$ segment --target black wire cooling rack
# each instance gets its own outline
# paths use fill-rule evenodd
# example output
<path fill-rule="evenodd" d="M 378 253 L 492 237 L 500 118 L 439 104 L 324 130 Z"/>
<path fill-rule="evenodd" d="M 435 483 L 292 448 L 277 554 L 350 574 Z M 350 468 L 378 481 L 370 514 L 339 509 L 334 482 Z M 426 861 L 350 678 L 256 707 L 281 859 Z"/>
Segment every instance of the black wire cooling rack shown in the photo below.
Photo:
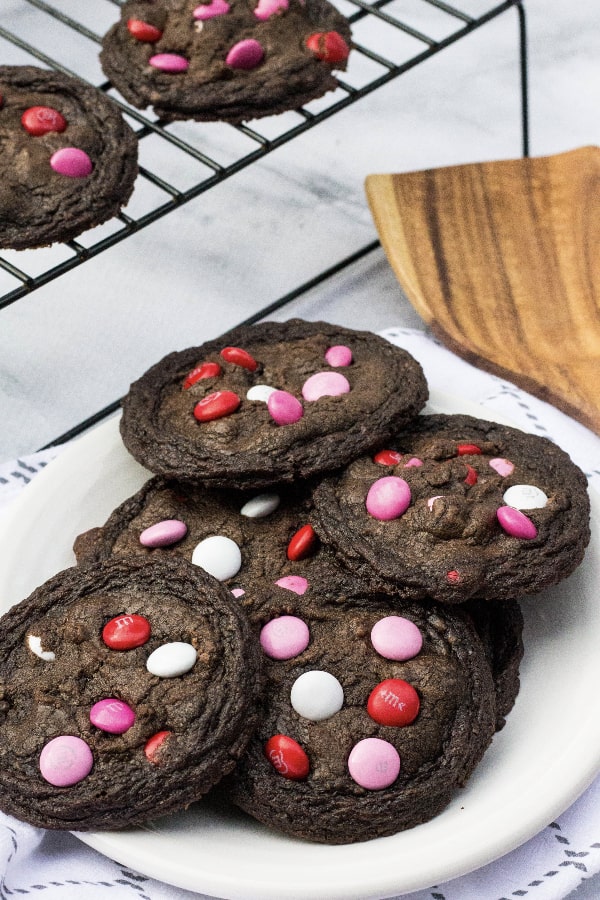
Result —
<path fill-rule="evenodd" d="M 461 7 L 438 0 L 411 0 L 412 8 L 436 8 L 436 35 L 425 33 L 396 10 L 403 7 L 403 0 L 332 0 L 352 25 L 353 42 L 349 68 L 339 80 L 337 90 L 292 112 L 235 126 L 220 124 L 220 143 L 198 123 L 166 123 L 126 104 L 108 81 L 93 84 L 115 100 L 139 138 L 141 162 L 133 196 L 144 194 L 144 204 L 130 203 L 117 217 L 67 243 L 40 250 L 6 251 L 0 255 L 0 310 L 132 235 L 381 87 L 510 10 L 515 11 L 518 18 L 522 155 L 529 156 L 528 100 L 526 22 L 523 0 L 486 0 L 460 0 Z M 90 7 L 71 0 L 17 0 L 36 20 L 37 32 L 61 28 L 63 37 L 87 43 L 78 60 L 88 61 L 90 41 L 97 59 L 102 36 L 85 24 Z M 0 60 L 4 41 L 29 62 L 89 80 L 76 65 L 67 68 L 55 52 L 49 53 L 28 40 L 32 30 L 25 29 L 26 38 L 9 26 L 0 10 Z M 271 314 L 380 247 L 376 239 L 258 311 L 239 324 L 251 324 Z M 115 400 L 45 446 L 60 444 L 79 434 L 117 410 L 121 400 Z M 109 22 L 114 21 L 124 0 L 100 0 L 92 7 L 96 13 L 102 6 Z M 181 160 L 187 161 L 193 174 L 182 187 L 172 175 L 179 172 Z M 397 47 L 397 52 L 382 54 L 381 45 Z M 477 14 L 466 11 L 466 7 L 476 8 Z M 153 153 L 141 152 L 151 145 Z M 40 43 L 52 45 L 52 39 Z"/>
<path fill-rule="evenodd" d="M 375 0 L 374 4 L 359 0 L 338 0 L 337 5 L 352 25 L 354 38 L 349 71 L 338 79 L 339 88 L 321 100 L 297 109 L 291 116 L 287 115 L 236 126 L 227 125 L 230 146 L 221 160 L 197 139 L 200 129 L 193 135 L 174 124 L 167 124 L 124 103 L 108 81 L 95 86 L 113 97 L 136 132 L 139 140 L 162 145 L 150 164 L 141 165 L 134 197 L 140 182 L 150 189 L 151 202 L 138 212 L 131 212 L 132 203 L 105 227 L 99 227 L 60 247 L 60 252 L 36 251 L 4 252 L 0 257 L 0 309 L 102 252 L 211 188 L 446 48 L 511 9 L 516 10 L 519 20 L 522 134 L 523 155 L 528 155 L 527 72 L 525 15 L 522 0 L 503 0 L 475 16 L 441 0 L 416 0 L 440 12 L 440 37 L 424 33 L 394 14 L 395 0 Z M 23 6 L 31 9 L 31 14 L 47 20 L 47 28 L 68 29 L 69 37 L 100 45 L 102 37 L 66 11 L 64 0 L 22 0 Z M 30 43 L 14 30 L 4 26 L 0 14 L 0 55 L 5 41 L 32 57 L 29 62 L 77 76 L 79 72 L 65 67 L 58 59 Z M 252 321 L 279 307 L 379 245 L 375 242 L 257 314 Z M 185 187 L 178 186 L 164 169 L 164 159 L 182 153 L 195 167 L 194 175 Z M 381 30 L 393 31 L 399 58 L 389 59 L 372 46 Z M 122 5 L 123 0 L 99 0 L 109 9 Z"/>

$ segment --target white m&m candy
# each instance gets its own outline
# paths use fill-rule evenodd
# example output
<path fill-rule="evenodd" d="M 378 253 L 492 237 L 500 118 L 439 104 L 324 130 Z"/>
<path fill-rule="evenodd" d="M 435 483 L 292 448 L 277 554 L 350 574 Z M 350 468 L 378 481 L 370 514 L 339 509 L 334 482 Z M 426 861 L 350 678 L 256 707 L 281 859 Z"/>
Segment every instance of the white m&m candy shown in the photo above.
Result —
<path fill-rule="evenodd" d="M 548 502 L 548 498 L 546 494 L 535 485 L 523 484 L 517 484 L 508 488 L 503 495 L 503 500 L 506 505 L 519 510 L 544 508 Z"/>
<path fill-rule="evenodd" d="M 152 674 L 158 677 L 165 678 L 177 677 L 184 674 L 193 668 L 197 658 L 197 651 L 191 644 L 184 642 L 171 642 L 162 645 L 155 649 L 148 658 L 146 664 L 147 670 Z"/>
<path fill-rule="evenodd" d="M 262 518 L 268 516 L 277 509 L 280 504 L 280 498 L 278 494 L 274 493 L 264 493 L 255 496 L 246 502 L 241 508 L 240 513 L 249 518 Z"/>
<path fill-rule="evenodd" d="M 291 690 L 290 699 L 292 706 L 298 714 L 312 721 L 319 721 L 329 718 L 341 709 L 344 698 L 343 689 L 338 679 L 328 672 L 320 670 L 313 670 L 304 673 L 296 679 Z"/>
<path fill-rule="evenodd" d="M 212 535 L 201 541 L 195 548 L 192 554 L 192 563 L 202 568 L 220 581 L 225 581 L 238 573 L 242 564 L 241 552 L 239 546 L 230 538 L 220 535 Z"/>

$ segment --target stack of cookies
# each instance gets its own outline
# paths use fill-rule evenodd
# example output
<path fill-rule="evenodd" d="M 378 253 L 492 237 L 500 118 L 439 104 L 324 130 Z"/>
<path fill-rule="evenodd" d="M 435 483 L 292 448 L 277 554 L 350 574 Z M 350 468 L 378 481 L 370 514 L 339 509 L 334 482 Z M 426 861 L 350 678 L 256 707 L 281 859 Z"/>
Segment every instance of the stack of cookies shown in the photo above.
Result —
<path fill-rule="evenodd" d="M 408 829 L 437 815 L 468 779 L 516 701 L 523 648 L 520 600 L 568 576 L 580 563 L 590 536 L 586 477 L 556 445 L 543 438 L 469 416 L 424 414 L 428 389 L 421 367 L 409 354 L 374 335 L 319 322 L 292 321 L 237 328 L 219 340 L 166 356 L 132 385 L 123 405 L 121 432 L 127 450 L 153 474 L 142 489 L 74 543 L 77 566 L 56 576 L 2 618 L 0 781 L 2 809 L 43 827 L 78 829 L 117 828 L 185 807 L 218 786 L 220 802 L 234 804 L 270 827 L 299 838 L 335 844 L 366 840 Z"/>

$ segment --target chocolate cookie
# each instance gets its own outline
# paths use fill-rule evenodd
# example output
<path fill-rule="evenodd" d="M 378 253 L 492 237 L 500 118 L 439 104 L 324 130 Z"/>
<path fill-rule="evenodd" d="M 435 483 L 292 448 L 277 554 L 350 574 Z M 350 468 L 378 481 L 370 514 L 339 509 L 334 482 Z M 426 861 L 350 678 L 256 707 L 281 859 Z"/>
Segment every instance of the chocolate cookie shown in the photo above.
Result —
<path fill-rule="evenodd" d="M 359 579 L 349 576 L 330 549 L 320 541 L 311 523 L 313 510 L 311 481 L 295 486 L 276 486 L 264 493 L 213 489 L 156 476 L 114 510 L 104 525 L 92 528 L 76 537 L 73 547 L 78 565 L 96 565 L 113 556 L 137 557 L 158 559 L 163 556 L 181 556 L 206 570 L 240 596 L 265 578 L 297 593 L 312 595 L 314 585 L 318 585 L 319 601 L 339 605 L 346 601 L 349 587 L 356 589 Z"/>
<path fill-rule="evenodd" d="M 548 439 L 465 415 L 422 416 L 392 439 L 387 450 L 352 462 L 344 472 L 327 479 L 315 489 L 314 525 L 321 537 L 332 545 L 348 567 L 374 588 L 388 590 L 406 598 L 430 598 L 449 603 L 459 603 L 476 596 L 487 600 L 506 600 L 538 592 L 568 576 L 581 563 L 589 538 L 589 500 L 585 476 L 566 453 Z"/>
<path fill-rule="evenodd" d="M 310 323 L 295 319 L 280 323 L 272 322 L 236 328 L 217 340 L 168 355 L 133 384 L 123 403 L 121 434 L 126 447 L 141 464 L 156 474 L 211 486 L 257 488 L 309 478 L 334 469 L 385 441 L 393 431 L 414 417 L 427 400 L 427 386 L 420 366 L 407 352 L 372 334 L 319 322 Z"/>
<path fill-rule="evenodd" d="M 137 138 L 112 100 L 98 90 L 75 78 L 60 73 L 28 66 L 0 66 L 0 248 L 20 249 L 44 246 L 60 241 L 69 241 L 84 231 L 116 215 L 131 195 L 137 172 Z"/>
<path fill-rule="evenodd" d="M 351 38 L 348 22 L 327 0 L 209 0 L 201 4 L 196 0 L 129 0 L 123 5 L 120 19 L 105 36 L 100 57 L 104 72 L 127 101 L 140 108 L 151 106 L 161 119 L 225 120 L 233 123 L 294 109 L 338 86 L 331 70 L 345 69 Z"/>
<path fill-rule="evenodd" d="M 80 830 L 118 828 L 186 807 L 232 770 L 254 729 L 259 680 L 260 657 L 246 620 L 225 589 L 199 569 L 182 560 L 164 559 L 159 563 L 123 559 L 84 569 L 74 568 L 56 575 L 0 620 L 0 809 L 40 827 Z"/>
<path fill-rule="evenodd" d="M 483 647 L 471 622 L 459 612 L 431 604 L 405 603 L 393 610 L 381 600 L 356 607 L 349 603 L 342 612 L 324 604 L 316 605 L 269 585 L 259 601 L 246 602 L 263 650 L 266 682 L 260 725 L 226 787 L 232 801 L 264 824 L 300 838 L 335 844 L 369 840 L 410 828 L 439 814 L 468 778 L 493 737 L 496 715 L 493 683 Z"/>
<path fill-rule="evenodd" d="M 310 487 L 282 487 L 263 493 L 206 489 L 202 486 L 155 477 L 116 509 L 103 526 L 93 528 L 77 537 L 73 548 L 79 564 L 95 564 L 115 555 L 144 557 L 181 556 L 204 568 L 231 588 L 246 588 L 258 579 L 268 577 L 274 579 L 294 571 L 294 562 L 315 556 L 319 542 L 309 521 L 312 508 Z"/>
<path fill-rule="evenodd" d="M 484 646 L 493 677 L 496 697 L 496 730 L 501 730 L 506 723 L 506 717 L 513 708 L 520 689 L 520 666 L 524 653 L 523 635 L 524 623 L 523 616 L 519 602 L 515 600 L 501 603 L 488 603 L 483 600 L 468 601 L 463 608 L 471 617 Z"/>

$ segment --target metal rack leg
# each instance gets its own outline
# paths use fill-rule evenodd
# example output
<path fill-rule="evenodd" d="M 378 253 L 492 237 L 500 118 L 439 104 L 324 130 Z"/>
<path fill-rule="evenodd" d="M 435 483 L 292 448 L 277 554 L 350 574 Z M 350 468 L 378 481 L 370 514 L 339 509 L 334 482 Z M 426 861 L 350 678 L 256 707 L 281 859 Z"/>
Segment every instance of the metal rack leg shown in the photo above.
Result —
<path fill-rule="evenodd" d="M 525 9 L 522 2 L 519 2 L 516 7 L 518 15 L 519 23 L 520 65 L 521 112 L 522 130 L 522 153 L 523 157 L 529 157 L 529 101 L 528 78 L 527 32 Z"/>

